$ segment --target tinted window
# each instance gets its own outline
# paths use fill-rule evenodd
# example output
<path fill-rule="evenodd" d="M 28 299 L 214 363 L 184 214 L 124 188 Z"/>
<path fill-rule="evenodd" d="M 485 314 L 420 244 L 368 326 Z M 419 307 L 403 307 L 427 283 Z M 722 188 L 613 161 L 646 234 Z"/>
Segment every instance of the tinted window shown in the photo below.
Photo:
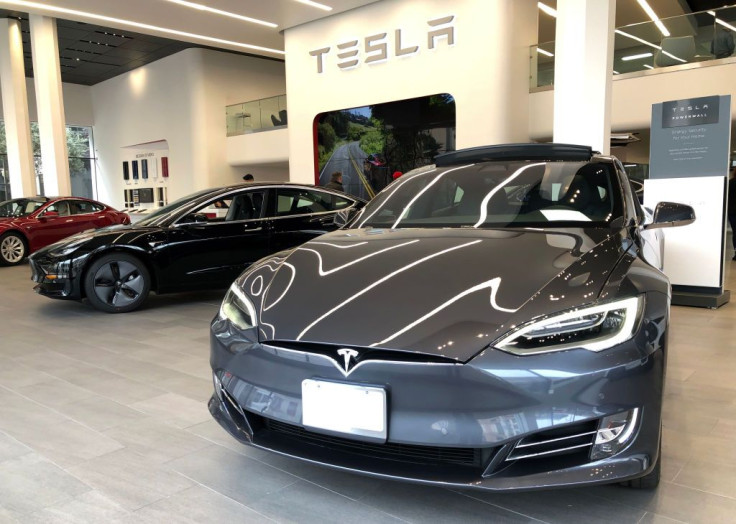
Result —
<path fill-rule="evenodd" d="M 46 200 L 44 199 L 30 199 L 25 198 L 21 199 L 16 199 L 7 201 L 0 203 L 0 217 L 22 217 L 30 214 L 38 209 L 45 204 Z"/>
<path fill-rule="evenodd" d="M 341 196 L 331 194 L 326 192 L 300 189 L 290 188 L 281 188 L 277 190 L 276 209 L 276 216 L 284 216 L 335 211 L 352 205 L 352 201 Z"/>
<path fill-rule="evenodd" d="M 400 179 L 382 192 L 366 206 L 358 227 L 498 227 L 562 225 L 595 225 L 606 224 L 622 214 L 621 193 L 613 166 L 607 163 L 587 162 L 488 162 L 479 164 L 436 169 Z"/>
<path fill-rule="evenodd" d="M 209 202 L 194 210 L 193 213 L 207 217 L 207 222 L 227 222 L 249 220 L 260 218 L 262 215 L 265 198 L 265 191 L 249 191 L 244 193 L 232 195 L 227 195 Z M 199 221 L 203 218 L 201 216 L 196 219 Z"/>
<path fill-rule="evenodd" d="M 71 214 L 70 210 L 69 201 L 65 200 L 61 200 L 53 203 L 47 207 L 44 213 L 53 212 L 58 213 L 59 216 L 68 216 Z"/>
<path fill-rule="evenodd" d="M 84 214 L 95 213 L 103 211 L 104 207 L 97 203 L 80 200 L 70 201 L 70 209 L 72 214 Z"/>

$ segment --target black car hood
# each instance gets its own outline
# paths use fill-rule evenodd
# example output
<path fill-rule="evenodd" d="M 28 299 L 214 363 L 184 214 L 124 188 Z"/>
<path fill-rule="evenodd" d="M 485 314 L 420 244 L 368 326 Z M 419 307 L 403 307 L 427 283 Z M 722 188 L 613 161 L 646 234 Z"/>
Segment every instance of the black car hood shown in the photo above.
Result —
<path fill-rule="evenodd" d="M 390 349 L 426 353 L 462 361 L 468 360 L 515 324 L 538 316 L 595 300 L 616 263 L 629 245 L 624 230 L 618 232 L 605 228 L 556 230 L 481 230 L 469 229 L 343 230 L 324 235 L 296 249 L 278 265 L 267 264 L 253 272 L 241 283 L 258 308 L 262 339 Z"/>

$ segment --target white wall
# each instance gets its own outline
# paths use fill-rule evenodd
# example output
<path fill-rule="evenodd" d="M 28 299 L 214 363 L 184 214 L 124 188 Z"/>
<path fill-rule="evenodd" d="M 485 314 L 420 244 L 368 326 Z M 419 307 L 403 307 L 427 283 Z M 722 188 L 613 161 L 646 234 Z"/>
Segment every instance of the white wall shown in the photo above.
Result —
<path fill-rule="evenodd" d="M 314 183 L 314 152 L 313 121 L 319 113 L 447 92 L 455 97 L 457 116 L 457 147 L 461 148 L 491 143 L 528 140 L 529 77 L 529 46 L 536 41 L 537 2 L 532 0 L 457 0 L 452 3 L 440 0 L 385 0 L 361 8 L 286 30 L 285 37 L 291 180 Z M 454 14 L 455 46 L 449 46 L 441 39 L 434 50 L 428 49 L 428 21 Z M 364 38 L 387 32 L 388 60 L 365 65 Z M 337 45 L 358 38 L 360 65 L 350 70 L 341 70 L 337 65 Z M 418 53 L 397 58 L 393 51 L 395 29 L 402 29 L 402 46 L 419 45 Z M 324 73 L 317 73 L 317 59 L 308 52 L 330 46 L 330 51 L 324 58 Z"/>
<path fill-rule="evenodd" d="M 77 84 L 62 83 L 64 106 L 67 125 L 93 126 L 94 122 L 92 104 L 91 87 Z M 34 82 L 34 78 L 26 78 L 26 84 L 29 109 L 29 117 L 31 121 L 38 121 L 35 95 Z M 0 118 L 2 118 L 2 104 L 0 104 Z"/>
<path fill-rule="evenodd" d="M 240 170 L 229 166 L 226 161 L 225 105 L 278 95 L 285 92 L 283 63 L 203 49 L 188 49 L 93 86 L 91 90 L 95 124 L 95 138 L 100 171 L 98 189 L 100 199 L 122 208 L 123 202 L 122 161 L 131 154 L 122 147 L 165 139 L 169 147 L 169 161 L 168 200 L 173 200 L 199 189 L 242 181 Z"/>

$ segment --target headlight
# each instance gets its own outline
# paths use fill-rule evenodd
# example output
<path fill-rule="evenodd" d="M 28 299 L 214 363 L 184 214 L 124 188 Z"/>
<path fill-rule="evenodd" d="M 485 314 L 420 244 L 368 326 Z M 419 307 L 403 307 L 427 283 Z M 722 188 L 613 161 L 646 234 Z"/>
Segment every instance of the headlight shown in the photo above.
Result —
<path fill-rule="evenodd" d="M 233 283 L 224 298 L 219 311 L 219 318 L 222 320 L 228 320 L 237 327 L 244 330 L 255 327 L 257 322 L 255 309 L 252 303 L 236 283 Z"/>
<path fill-rule="evenodd" d="M 644 302 L 643 295 L 612 302 L 578 308 L 528 323 L 510 332 L 494 343 L 494 347 L 513 354 L 522 356 L 580 348 L 596 352 L 601 351 L 630 339 L 634 334 L 639 324 Z"/>

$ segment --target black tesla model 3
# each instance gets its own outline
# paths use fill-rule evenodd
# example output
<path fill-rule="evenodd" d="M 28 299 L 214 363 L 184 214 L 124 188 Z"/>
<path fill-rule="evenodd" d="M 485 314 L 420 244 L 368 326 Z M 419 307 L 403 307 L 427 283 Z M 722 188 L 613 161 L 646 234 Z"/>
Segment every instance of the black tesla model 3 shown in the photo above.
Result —
<path fill-rule="evenodd" d="M 133 311 L 142 304 L 150 291 L 165 293 L 227 287 L 251 263 L 267 255 L 296 246 L 336 228 L 335 219 L 338 213 L 347 213 L 362 207 L 363 201 L 336 191 L 294 184 L 251 184 L 205 190 L 179 200 L 159 209 L 133 225 L 107 228 L 76 235 L 38 251 L 30 259 L 33 280 L 38 283 L 34 290 L 50 298 L 79 299 L 86 297 L 91 304 L 103 311 L 114 313 Z"/>
<path fill-rule="evenodd" d="M 211 326 L 211 358 L 215 391 L 209 403 L 210 412 L 227 431 L 243 443 L 343 470 L 416 482 L 504 490 L 625 481 L 636 487 L 654 487 L 659 481 L 662 395 L 666 357 L 671 284 L 658 267 L 661 228 L 693 222 L 692 207 L 662 202 L 649 220 L 635 200 L 620 161 L 579 146 L 536 144 L 478 148 L 441 155 L 434 169 L 400 177 L 353 217 L 346 227 L 252 265 L 230 288 Z"/>

